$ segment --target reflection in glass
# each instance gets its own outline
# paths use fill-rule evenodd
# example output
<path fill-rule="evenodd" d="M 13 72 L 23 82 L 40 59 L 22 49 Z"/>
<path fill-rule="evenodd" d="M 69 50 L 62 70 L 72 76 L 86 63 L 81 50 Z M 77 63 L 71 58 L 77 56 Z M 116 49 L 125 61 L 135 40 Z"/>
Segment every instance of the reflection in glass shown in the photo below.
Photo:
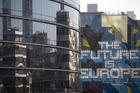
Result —
<path fill-rule="evenodd" d="M 79 25 L 77 21 L 78 21 L 79 12 L 71 7 L 71 8 L 59 3 L 52 0 L 40 0 L 42 1 L 34 0 L 0 0 L 0 13 L 4 14 L 0 18 L 0 74 L 0 93 L 33 93 L 64 92 L 77 92 L 80 90 L 79 81 L 79 73 L 78 75 L 79 67 L 79 53 L 75 51 L 79 51 L 79 32 L 67 27 L 74 27 L 79 29 Z M 51 24 L 47 23 L 46 20 L 53 22 L 55 22 Z M 9 16 L 15 16 L 13 19 Z M 78 3 L 74 5 L 78 7 Z M 67 25 L 62 27 L 62 24 Z M 8 15 L 9 17 L 3 17 Z M 59 25 L 55 25 L 55 23 L 58 24 Z M 35 20 L 39 19 L 40 21 Z M 24 18 L 29 18 L 27 19 Z"/>

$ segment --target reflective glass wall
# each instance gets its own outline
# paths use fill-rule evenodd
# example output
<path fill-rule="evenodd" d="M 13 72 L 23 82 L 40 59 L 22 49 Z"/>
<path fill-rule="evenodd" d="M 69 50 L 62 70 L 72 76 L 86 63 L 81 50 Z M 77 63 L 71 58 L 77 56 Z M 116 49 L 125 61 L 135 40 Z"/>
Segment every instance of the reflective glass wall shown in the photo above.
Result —
<path fill-rule="evenodd" d="M 60 92 L 79 92 L 80 88 L 79 83 L 79 0 L 0 0 L 0 93 L 37 93 Z"/>

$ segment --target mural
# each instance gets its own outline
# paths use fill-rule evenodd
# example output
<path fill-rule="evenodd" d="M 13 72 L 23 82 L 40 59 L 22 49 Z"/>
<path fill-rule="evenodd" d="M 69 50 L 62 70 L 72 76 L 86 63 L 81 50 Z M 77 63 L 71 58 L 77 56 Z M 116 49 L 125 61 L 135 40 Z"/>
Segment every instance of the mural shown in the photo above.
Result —
<path fill-rule="evenodd" d="M 117 16 L 109 15 L 103 15 L 87 14 L 83 14 L 85 15 L 81 15 L 81 39 L 82 49 L 81 56 L 82 64 L 81 73 L 82 89 L 83 93 L 140 93 L 140 26 L 139 21 L 133 20 L 132 20 L 125 15 L 115 15 Z"/>

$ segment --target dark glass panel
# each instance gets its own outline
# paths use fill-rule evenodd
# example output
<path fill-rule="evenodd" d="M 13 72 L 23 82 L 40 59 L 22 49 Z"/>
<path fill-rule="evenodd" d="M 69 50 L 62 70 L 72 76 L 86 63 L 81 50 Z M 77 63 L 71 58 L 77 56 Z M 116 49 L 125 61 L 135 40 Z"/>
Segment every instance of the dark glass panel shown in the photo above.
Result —
<path fill-rule="evenodd" d="M 78 53 L 66 50 L 60 49 L 51 48 L 47 47 L 39 46 L 32 46 L 20 44 L 14 44 L 4 43 L 0 43 L 0 67 L 23 67 L 40 68 L 57 69 L 77 70 L 78 70 L 78 65 L 79 67 L 78 61 L 79 63 Z"/>
<path fill-rule="evenodd" d="M 0 73 L 1 71 L 2 75 L 0 75 L 0 85 L 1 83 L 0 89 L 0 93 L 37 93 L 54 92 L 72 92 L 79 91 L 79 84 L 78 86 L 79 81 L 76 79 L 79 77 L 76 73 L 62 72 L 52 71 L 34 70 L 20 70 L 12 69 L 14 70 L 6 69 L 8 70 L 2 69 L 0 69 Z"/>

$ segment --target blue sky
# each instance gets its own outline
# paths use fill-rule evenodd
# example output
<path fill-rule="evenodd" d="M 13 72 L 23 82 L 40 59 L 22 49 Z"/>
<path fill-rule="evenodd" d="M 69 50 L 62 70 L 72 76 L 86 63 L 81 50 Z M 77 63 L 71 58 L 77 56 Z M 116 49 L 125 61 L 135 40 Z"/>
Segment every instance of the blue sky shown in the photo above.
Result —
<path fill-rule="evenodd" d="M 87 10 L 87 4 L 98 4 L 98 11 L 103 11 L 109 13 L 107 12 L 114 13 L 118 13 L 118 10 L 120 12 L 133 11 L 134 11 L 134 12 L 136 15 L 137 19 L 139 19 L 140 21 L 140 0 L 80 0 L 81 5 L 81 9 L 80 9 L 82 12 L 86 12 Z"/>

